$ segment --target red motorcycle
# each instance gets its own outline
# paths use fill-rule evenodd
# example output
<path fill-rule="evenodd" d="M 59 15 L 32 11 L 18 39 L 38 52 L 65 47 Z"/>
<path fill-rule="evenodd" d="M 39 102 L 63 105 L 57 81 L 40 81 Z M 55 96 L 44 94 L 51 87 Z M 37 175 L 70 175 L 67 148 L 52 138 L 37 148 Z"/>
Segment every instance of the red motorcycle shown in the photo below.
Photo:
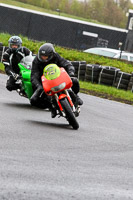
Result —
<path fill-rule="evenodd" d="M 51 96 L 51 102 L 53 106 L 57 111 L 57 113 L 58 115 L 66 118 L 69 123 L 73 128 L 74 129 L 78 129 L 79 127 L 79 125 L 76 119 L 77 116 L 79 116 L 80 108 L 79 106 L 75 104 L 75 95 L 71 89 L 72 85 L 72 81 L 68 74 L 67 73 L 64 68 L 60 68 L 55 64 L 48 64 L 44 69 L 44 71 L 42 77 L 41 77 L 43 88 L 45 92 L 48 96 Z"/>

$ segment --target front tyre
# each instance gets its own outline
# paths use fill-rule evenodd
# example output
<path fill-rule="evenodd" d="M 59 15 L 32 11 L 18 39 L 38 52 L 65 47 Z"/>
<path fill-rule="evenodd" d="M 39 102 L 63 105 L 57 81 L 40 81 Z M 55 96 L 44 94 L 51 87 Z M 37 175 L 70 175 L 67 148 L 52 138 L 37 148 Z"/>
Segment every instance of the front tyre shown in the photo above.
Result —
<path fill-rule="evenodd" d="M 69 104 L 67 99 L 65 98 L 63 99 L 61 99 L 60 102 L 64 112 L 66 114 L 66 118 L 69 123 L 73 128 L 73 129 L 77 130 L 79 127 L 79 125 L 77 121 L 73 112 L 72 111 L 70 104 Z"/>

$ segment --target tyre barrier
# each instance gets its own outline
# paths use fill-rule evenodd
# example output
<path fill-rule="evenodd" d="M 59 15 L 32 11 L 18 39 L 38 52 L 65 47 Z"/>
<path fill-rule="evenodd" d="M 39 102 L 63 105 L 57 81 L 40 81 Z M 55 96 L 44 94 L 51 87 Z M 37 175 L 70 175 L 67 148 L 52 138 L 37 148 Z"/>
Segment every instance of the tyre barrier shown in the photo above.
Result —
<path fill-rule="evenodd" d="M 102 69 L 99 75 L 99 78 L 98 83 L 101 84 L 111 86 L 113 86 L 114 83 L 117 75 L 118 71 L 120 71 L 120 69 L 114 67 L 108 66 L 102 66 Z"/>
<path fill-rule="evenodd" d="M 131 76 L 131 74 L 120 71 L 117 73 L 117 74 L 115 82 L 113 86 L 117 88 L 118 89 L 122 89 L 127 90 L 128 88 L 129 83 Z"/>
<path fill-rule="evenodd" d="M 86 62 L 81 64 L 80 65 L 78 73 L 79 80 L 84 81 L 85 80 L 86 66 Z"/>
<path fill-rule="evenodd" d="M 86 61 L 71 61 L 71 64 L 74 66 L 75 70 L 75 76 L 80 80 L 84 81 L 85 77 L 86 67 L 87 64 Z"/>
<path fill-rule="evenodd" d="M 127 90 L 131 90 L 129 91 L 133 92 L 133 72 L 131 75 L 131 78 L 130 78 Z"/>
<path fill-rule="evenodd" d="M 102 69 L 102 66 L 97 64 L 87 64 L 86 67 L 85 77 L 85 81 L 89 81 L 93 83 L 98 83 L 99 77 L 99 75 Z"/>
<path fill-rule="evenodd" d="M 133 92 L 133 72 L 131 76 L 131 74 L 120 71 L 120 70 L 121 69 L 110 66 L 104 66 L 96 64 L 86 64 L 86 61 L 71 61 L 71 62 L 75 69 L 75 76 L 80 80 L 89 82 L 94 83 L 96 83 L 109 86 L 113 86 L 119 89 L 129 90 Z"/>

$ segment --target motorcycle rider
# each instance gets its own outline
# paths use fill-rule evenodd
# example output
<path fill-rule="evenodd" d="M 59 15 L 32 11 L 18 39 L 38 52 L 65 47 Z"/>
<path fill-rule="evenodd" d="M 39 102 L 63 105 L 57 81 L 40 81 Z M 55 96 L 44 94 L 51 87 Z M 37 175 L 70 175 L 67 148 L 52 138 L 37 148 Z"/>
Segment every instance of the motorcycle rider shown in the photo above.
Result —
<path fill-rule="evenodd" d="M 51 115 L 53 119 L 56 115 L 57 114 L 55 109 L 52 106 L 52 105 L 49 100 L 47 95 L 43 93 L 43 97 L 41 96 L 43 89 L 41 82 L 41 77 L 43 74 L 43 69 L 49 64 L 57 64 L 57 66 L 62 67 L 65 69 L 71 78 L 73 83 L 72 89 L 75 94 L 77 103 L 78 105 L 82 105 L 83 103 L 83 102 L 78 95 L 80 88 L 78 80 L 74 75 L 75 70 L 72 64 L 67 60 L 61 57 L 55 50 L 52 44 L 50 43 L 44 43 L 39 49 L 38 53 L 34 59 L 32 64 L 31 77 L 31 81 L 34 92 L 30 100 L 31 104 L 31 105 L 44 108 L 48 105 L 48 106 L 51 111 Z M 45 102 L 44 100 L 45 98 Z"/>
<path fill-rule="evenodd" d="M 22 39 L 18 36 L 11 36 L 8 41 L 9 47 L 5 52 L 4 52 L 2 61 L 5 67 L 5 71 L 9 78 L 8 79 L 6 84 L 6 88 L 10 91 L 18 89 L 20 89 L 20 85 L 18 84 L 16 84 L 17 79 L 19 75 L 20 70 L 18 66 L 18 64 L 21 60 L 23 58 L 28 55 L 32 54 L 30 50 L 25 47 L 22 47 Z"/>

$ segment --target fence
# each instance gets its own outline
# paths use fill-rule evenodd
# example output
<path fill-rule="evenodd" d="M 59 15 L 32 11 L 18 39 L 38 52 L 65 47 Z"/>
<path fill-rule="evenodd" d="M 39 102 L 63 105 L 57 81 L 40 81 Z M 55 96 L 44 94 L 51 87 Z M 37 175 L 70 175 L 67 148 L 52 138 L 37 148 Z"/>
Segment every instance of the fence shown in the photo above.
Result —
<path fill-rule="evenodd" d="M 118 49 L 119 42 L 123 43 L 122 48 L 123 50 L 127 35 L 128 30 L 114 27 L 107 26 L 99 24 L 87 22 L 70 18 L 50 14 L 22 8 L 5 4 L 0 3 L 0 32 L 4 32 L 8 33 L 12 35 L 18 35 L 20 34 L 34 40 L 51 42 L 52 43 L 61 46 L 82 50 L 97 46 L 107 47 L 111 48 Z"/>

